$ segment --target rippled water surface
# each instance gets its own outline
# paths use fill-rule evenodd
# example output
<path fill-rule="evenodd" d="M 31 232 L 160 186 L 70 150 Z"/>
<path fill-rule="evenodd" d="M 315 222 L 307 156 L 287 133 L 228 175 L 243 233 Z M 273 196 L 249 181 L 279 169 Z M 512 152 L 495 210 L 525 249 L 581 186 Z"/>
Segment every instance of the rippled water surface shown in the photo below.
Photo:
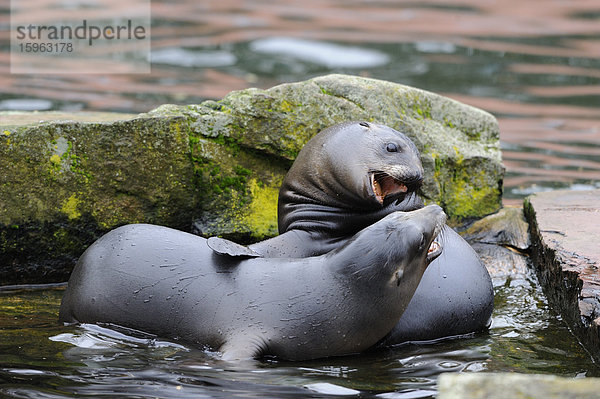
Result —
<path fill-rule="evenodd" d="M 152 73 L 145 75 L 12 75 L 8 73 L 8 32 L 0 29 L 0 70 L 0 109 L 76 110 L 80 109 L 146 112 L 164 102 L 186 104 L 223 96 L 230 91 L 254 86 L 266 88 L 282 82 L 303 80 L 317 75 L 339 72 L 380 78 L 437 92 L 489 111 L 499 118 L 504 160 L 508 172 L 505 181 L 505 203 L 517 203 L 529 193 L 559 188 L 586 189 L 600 186 L 600 3 L 587 0 L 530 2 L 518 0 L 495 1 L 455 0 L 398 1 L 308 0 L 303 1 L 183 0 L 175 2 L 154 0 L 152 4 Z M 8 25 L 8 11 L 5 5 L 0 24 Z"/>
<path fill-rule="evenodd" d="M 435 396 L 437 375 L 444 372 L 508 371 L 564 375 L 571 377 L 600 376 L 600 370 L 574 339 L 559 317 L 548 310 L 546 301 L 530 275 L 511 279 L 496 286 L 496 306 L 490 333 L 424 345 L 411 345 L 375 351 L 361 355 L 294 363 L 266 360 L 231 365 L 220 361 L 213 354 L 176 343 L 144 336 L 130 336 L 93 325 L 67 327 L 59 326 L 56 319 L 63 290 L 49 290 L 0 294 L 0 396 L 47 398 L 77 397 L 196 398 L 204 397 L 317 398 L 337 397 L 341 395 L 369 398 L 427 398 Z"/>

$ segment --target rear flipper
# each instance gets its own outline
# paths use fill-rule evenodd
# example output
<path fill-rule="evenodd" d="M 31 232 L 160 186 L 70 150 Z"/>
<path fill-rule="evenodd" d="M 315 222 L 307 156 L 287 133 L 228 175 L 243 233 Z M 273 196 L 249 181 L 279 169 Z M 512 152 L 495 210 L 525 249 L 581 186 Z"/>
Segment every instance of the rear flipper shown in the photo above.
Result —
<path fill-rule="evenodd" d="M 260 357 L 263 353 L 263 349 L 258 341 L 247 336 L 242 336 L 240 337 L 236 337 L 230 338 L 220 347 L 219 351 L 221 354 L 221 358 L 226 361 L 239 361 L 255 359 Z"/>

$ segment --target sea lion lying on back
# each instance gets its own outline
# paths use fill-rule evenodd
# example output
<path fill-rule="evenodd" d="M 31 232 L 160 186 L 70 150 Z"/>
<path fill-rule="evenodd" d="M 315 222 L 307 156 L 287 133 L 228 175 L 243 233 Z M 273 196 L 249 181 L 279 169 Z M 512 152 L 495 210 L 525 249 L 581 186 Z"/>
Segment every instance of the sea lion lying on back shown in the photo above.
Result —
<path fill-rule="evenodd" d="M 423 180 L 423 170 L 418 150 L 407 136 L 387 126 L 364 122 L 347 122 L 325 129 L 312 138 L 302 149 L 285 178 L 280 190 L 278 208 L 279 236 L 243 248 L 250 253 L 267 257 L 302 257 L 323 254 L 342 245 L 355 233 L 395 211 L 408 211 L 421 208 L 423 203 L 416 193 Z M 431 340 L 485 330 L 489 326 L 493 307 L 493 290 L 490 275 L 471 246 L 452 229 L 446 226 L 438 239 L 445 250 L 427 269 L 414 296 L 399 322 L 382 344 L 390 345 L 410 341 Z M 226 240 L 214 239 L 212 247 L 225 249 Z"/>
<path fill-rule="evenodd" d="M 433 205 L 411 213 L 395 212 L 359 232 L 335 250 L 321 256 L 293 259 L 219 255 L 209 248 L 204 238 L 161 226 L 139 224 L 123 226 L 106 234 L 89 247 L 80 259 L 71 276 L 60 307 L 59 319 L 64 322 L 107 323 L 152 333 L 220 351 L 225 361 L 273 355 L 290 361 L 356 353 L 371 347 L 393 328 L 410 300 L 426 267 L 442 250 L 433 241 L 445 222 L 445 215 L 440 207 Z"/>

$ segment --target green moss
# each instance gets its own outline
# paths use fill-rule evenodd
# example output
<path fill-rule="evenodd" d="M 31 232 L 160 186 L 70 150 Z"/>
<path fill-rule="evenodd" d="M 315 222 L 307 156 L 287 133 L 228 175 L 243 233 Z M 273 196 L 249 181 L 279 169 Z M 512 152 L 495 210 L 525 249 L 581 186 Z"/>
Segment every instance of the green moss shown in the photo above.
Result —
<path fill-rule="evenodd" d="M 249 169 L 247 169 L 239 165 L 236 165 L 234 168 L 235 173 L 239 176 L 250 176 L 252 173 L 253 172 Z"/>
<path fill-rule="evenodd" d="M 84 169 L 82 163 L 82 158 L 74 153 L 72 141 L 67 141 L 67 148 L 63 153 L 57 152 L 51 156 L 51 162 L 56 167 L 55 172 L 62 172 L 66 171 L 68 165 L 68 170 L 79 177 L 82 183 L 89 183 L 92 176 L 90 172 Z M 55 151 L 57 151 L 56 143 L 54 140 L 55 147 Z M 87 158 L 84 154 L 83 159 Z"/>
<path fill-rule="evenodd" d="M 417 120 L 432 119 L 431 110 L 431 105 L 426 98 L 421 98 L 415 95 L 411 100 L 411 109 Z"/>
<path fill-rule="evenodd" d="M 279 189 L 286 167 L 281 165 L 275 160 L 255 150 L 250 150 L 241 146 L 228 144 L 238 142 L 222 137 L 198 137 L 190 142 L 191 155 L 196 175 L 195 185 L 203 195 L 200 214 L 196 225 L 201 233 L 206 236 L 221 235 L 238 242 L 250 242 L 270 237 L 277 234 L 277 198 Z"/>
<path fill-rule="evenodd" d="M 423 119 L 431 119 L 431 114 L 429 109 L 425 109 L 418 107 L 417 107 L 413 110 Z"/>
<path fill-rule="evenodd" d="M 265 239 L 277 235 L 277 201 L 280 182 L 275 180 L 268 184 L 252 177 L 248 182 L 247 194 L 243 194 L 237 191 L 231 191 L 218 198 L 218 205 L 222 207 L 221 219 L 210 221 L 206 227 L 205 235 L 224 235 L 238 242 L 253 242 Z M 211 212 L 214 212 L 217 207 L 213 202 Z"/>
<path fill-rule="evenodd" d="M 446 116 L 443 117 L 445 118 L 443 118 L 445 126 L 446 126 L 452 129 L 456 128 L 456 127 L 450 119 Z"/>
<path fill-rule="evenodd" d="M 56 180 L 60 174 L 62 169 L 62 160 L 59 154 L 52 154 L 50 157 L 49 162 L 50 160 L 49 164 L 48 173 L 50 178 L 54 181 L 56 181 Z"/>
<path fill-rule="evenodd" d="M 216 162 L 207 158 L 194 158 L 197 178 L 196 183 L 202 191 L 219 195 L 231 190 L 239 192 L 243 195 L 246 194 L 246 189 L 247 179 L 251 171 L 238 165 L 234 166 L 233 174 L 228 173 Z"/>
<path fill-rule="evenodd" d="M 214 142 L 218 144 L 226 146 L 231 149 L 235 151 L 239 151 L 240 147 L 239 141 L 232 137 L 221 135 L 218 136 L 210 139 Z M 233 125 L 229 125 L 235 130 L 242 130 L 241 126 L 231 124 Z"/>
<path fill-rule="evenodd" d="M 285 113 L 290 113 L 294 112 L 297 108 L 295 105 L 288 101 L 284 99 L 285 100 L 282 100 L 279 106 L 280 109 Z"/>
<path fill-rule="evenodd" d="M 81 212 L 77 209 L 81 201 L 76 194 L 72 194 L 65 202 L 64 200 L 61 210 L 70 220 L 77 219 L 81 216 Z"/>
<path fill-rule="evenodd" d="M 190 135 L 189 140 L 190 149 L 191 149 L 200 142 L 198 137 L 194 135 Z"/>
<path fill-rule="evenodd" d="M 478 142 L 481 141 L 482 136 L 482 132 L 480 131 L 479 131 L 468 130 L 464 132 L 467 134 L 469 140 L 472 141 Z"/>
<path fill-rule="evenodd" d="M 60 168 L 61 161 L 61 157 L 57 154 L 53 154 L 50 158 L 50 161 L 53 167 L 57 167 Z"/>
<path fill-rule="evenodd" d="M 437 152 L 431 152 L 430 155 L 433 158 L 434 162 L 434 180 L 436 180 L 440 186 L 443 184 L 442 174 L 445 168 L 444 163 L 440 156 Z"/>
<path fill-rule="evenodd" d="M 248 208 L 248 213 L 243 216 L 241 223 L 248 226 L 252 233 L 253 238 L 258 239 L 262 239 L 273 236 L 277 234 L 277 202 L 280 184 L 276 183 L 271 185 L 260 184 L 256 179 L 251 179 L 248 184 L 251 195 L 251 202 Z"/>
<path fill-rule="evenodd" d="M 232 114 L 233 111 L 232 108 L 227 105 L 221 101 L 219 103 L 220 107 L 219 111 L 223 113 L 228 115 Z"/>
<path fill-rule="evenodd" d="M 442 206 L 448 215 L 451 223 L 458 222 L 462 219 L 467 218 L 480 217 L 497 211 L 500 206 L 501 196 L 500 187 L 490 182 L 489 172 L 482 170 L 475 165 L 466 165 L 469 161 L 465 160 L 458 148 L 454 147 L 456 157 L 450 158 L 442 158 L 440 154 L 433 152 L 429 153 L 434 160 L 433 179 L 439 188 L 440 196 L 436 198 L 429 198 L 427 203 L 435 202 Z"/>
<path fill-rule="evenodd" d="M 475 175 L 467 173 L 465 169 L 459 169 L 452 178 L 451 183 L 445 185 L 446 190 L 444 193 L 444 204 L 448 214 L 454 219 L 479 217 L 497 211 L 500 206 L 499 199 L 501 195 L 499 188 L 489 185 L 485 173 L 482 171 Z"/>
<path fill-rule="evenodd" d="M 70 167 L 70 171 L 77 175 L 81 177 L 84 183 L 89 183 L 92 178 L 92 174 L 88 171 L 83 168 L 82 162 L 82 158 L 73 154 L 69 155 Z M 83 158 L 86 159 L 85 155 Z"/>
<path fill-rule="evenodd" d="M 333 96 L 334 96 L 336 95 L 332 92 L 328 90 L 323 87 L 319 86 L 322 93 L 326 95 Z"/>
<path fill-rule="evenodd" d="M 464 156 L 460 151 L 460 149 L 456 146 L 454 146 L 452 147 L 455 152 L 456 156 L 456 165 L 457 167 L 462 169 L 462 165 L 464 160 Z"/>

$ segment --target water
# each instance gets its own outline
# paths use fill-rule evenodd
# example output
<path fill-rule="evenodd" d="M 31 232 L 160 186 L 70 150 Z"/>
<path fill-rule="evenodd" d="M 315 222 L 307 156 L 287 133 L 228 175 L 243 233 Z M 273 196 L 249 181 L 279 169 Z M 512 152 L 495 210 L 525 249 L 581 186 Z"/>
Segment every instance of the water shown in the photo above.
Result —
<path fill-rule="evenodd" d="M 301 362 L 283 362 L 272 359 L 235 364 L 222 363 L 214 353 L 149 336 L 131 336 L 93 325 L 63 327 L 57 323 L 58 309 L 63 290 L 48 290 L 26 291 L 0 294 L 0 397 L 33 398 L 98 397 L 174 398 L 201 397 L 320 398 L 350 397 L 373 398 L 429 398 L 435 396 L 437 376 L 445 372 L 462 372 L 503 371 L 550 374 L 577 377 L 600 376 L 600 369 L 578 343 L 572 338 L 568 329 L 558 316 L 551 312 L 533 276 L 515 276 L 495 287 L 496 307 L 489 333 L 435 343 L 403 346 L 379 350 L 360 355 Z"/>
<path fill-rule="evenodd" d="M 600 16 L 598 5 L 586 0 L 531 2 L 516 0 L 489 2 L 477 0 L 399 1 L 307 0 L 301 1 L 183 0 L 176 2 L 152 1 L 154 19 L 152 26 L 152 73 L 147 75 L 9 75 L 8 34 L 0 34 L 0 110 L 104 110 L 143 113 L 163 103 L 189 104 L 222 97 L 230 91 L 251 87 L 267 88 L 280 83 L 301 80 L 329 73 L 345 73 L 373 77 L 410 85 L 439 93 L 492 112 L 500 121 L 503 156 L 506 169 L 504 203 L 520 203 L 530 193 L 560 188 L 585 189 L 600 187 Z M 50 289 L 0 294 L 0 396 L 34 398 L 91 397 L 254 397 L 273 398 L 328 397 L 422 398 L 435 396 L 437 376 L 443 372 L 509 371 L 582 377 L 599 376 L 600 372 L 557 315 L 551 312 L 532 275 L 516 277 L 496 287 L 496 308 L 490 333 L 425 345 L 411 345 L 355 356 L 296 363 L 267 360 L 237 365 L 223 364 L 211 353 L 159 339 L 125 336 L 93 326 L 62 327 L 56 321 L 62 291 Z M 8 26 L 7 6 L 0 8 L 0 26 Z"/>
<path fill-rule="evenodd" d="M 507 168 L 504 197 L 505 204 L 515 204 L 531 193 L 561 188 L 586 189 L 600 188 L 600 8 L 596 2 L 584 0 L 533 2 L 514 0 L 495 2 L 472 0 L 401 1 L 307 0 L 303 1 L 181 0 L 177 4 L 164 0 L 154 0 L 152 4 L 152 73 L 145 75 L 13 75 L 5 73 L 0 76 L 0 109 L 47 110 L 109 110 L 129 112 L 145 112 L 163 103 L 189 104 L 222 97 L 230 91 L 250 87 L 267 88 L 283 82 L 296 81 L 334 72 L 362 75 L 410 85 L 440 93 L 491 112 L 499 119 L 504 162 Z M 0 69 L 8 72 L 7 34 L 0 37 Z M 0 12 L 0 24 L 8 24 L 8 9 Z"/>

